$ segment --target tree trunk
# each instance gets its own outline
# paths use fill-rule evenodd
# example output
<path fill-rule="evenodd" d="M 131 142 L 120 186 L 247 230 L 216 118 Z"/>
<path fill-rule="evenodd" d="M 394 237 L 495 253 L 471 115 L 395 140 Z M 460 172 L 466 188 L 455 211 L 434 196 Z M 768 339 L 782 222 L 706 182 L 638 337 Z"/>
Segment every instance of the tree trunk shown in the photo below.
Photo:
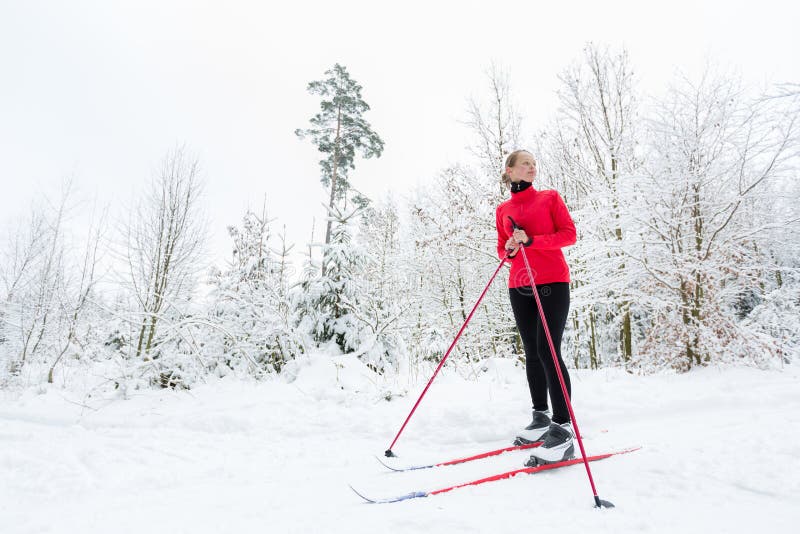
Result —
<path fill-rule="evenodd" d="M 147 319 L 145 318 L 142 323 L 142 324 L 138 338 L 137 344 L 136 357 L 138 358 L 142 353 L 142 348 L 144 340 L 147 323 Z"/>
<path fill-rule="evenodd" d="M 339 157 L 339 150 L 341 134 L 341 125 L 342 115 L 341 106 L 338 109 L 336 135 L 335 140 L 333 164 L 329 202 L 328 206 L 331 211 L 334 207 L 338 169 Z M 325 245 L 330 245 L 332 230 L 332 221 L 328 215 L 326 230 Z M 323 257 L 322 268 L 322 276 L 324 277 L 326 273 L 326 265 Z"/>
<path fill-rule="evenodd" d="M 622 349 L 623 353 L 623 359 L 626 363 L 631 361 L 632 355 L 632 331 L 630 307 L 630 303 L 626 301 L 622 303 L 623 311 L 623 316 L 621 332 Z"/>
<path fill-rule="evenodd" d="M 599 369 L 600 362 L 597 353 L 596 324 L 594 310 L 590 309 L 589 313 L 590 327 L 590 341 L 589 345 L 590 363 L 591 368 L 595 369 Z"/>

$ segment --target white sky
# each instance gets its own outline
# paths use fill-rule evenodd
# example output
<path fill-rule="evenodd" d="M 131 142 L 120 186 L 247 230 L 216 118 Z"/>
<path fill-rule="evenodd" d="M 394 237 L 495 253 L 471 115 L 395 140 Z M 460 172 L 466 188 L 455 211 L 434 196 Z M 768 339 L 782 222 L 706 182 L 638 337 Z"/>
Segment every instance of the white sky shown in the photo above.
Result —
<path fill-rule="evenodd" d="M 0 224 L 25 213 L 31 202 L 44 193 L 55 196 L 64 177 L 73 176 L 81 198 L 111 204 L 113 216 L 122 216 L 140 184 L 148 182 L 167 150 L 182 143 L 199 156 L 206 181 L 205 207 L 210 219 L 211 251 L 215 258 L 227 257 L 226 225 L 238 223 L 247 206 L 258 208 L 266 193 L 268 211 L 301 249 L 309 239 L 314 216 L 320 240 L 325 194 L 319 182 L 316 148 L 293 135 L 318 110 L 318 100 L 305 91 L 308 83 L 339 61 L 363 87 L 363 96 L 373 109 L 366 116 L 387 144 L 382 159 L 357 162 L 352 185 L 378 200 L 391 190 L 402 194 L 418 183 L 431 182 L 441 168 L 464 158 L 470 133 L 461 125 L 468 96 L 485 94 L 484 70 L 493 59 L 506 67 L 529 134 L 539 129 L 556 108 L 557 74 L 579 56 L 586 41 L 628 49 L 642 89 L 653 94 L 669 83 L 678 69 L 695 74 L 709 57 L 754 84 L 800 81 L 800 38 L 796 29 L 800 9 L 794 1 L 576 1 L 417 1 L 391 2 L 342 0 L 293 2 L 140 0 L 132 1 L 0 1 Z"/>

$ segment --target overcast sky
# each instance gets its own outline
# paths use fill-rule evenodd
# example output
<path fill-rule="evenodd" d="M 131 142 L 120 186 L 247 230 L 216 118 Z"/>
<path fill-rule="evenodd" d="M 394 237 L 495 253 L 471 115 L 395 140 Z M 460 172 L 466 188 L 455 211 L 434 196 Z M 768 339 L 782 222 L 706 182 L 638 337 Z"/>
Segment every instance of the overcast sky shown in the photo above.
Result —
<path fill-rule="evenodd" d="M 416 184 L 434 181 L 438 170 L 464 158 L 470 133 L 458 121 L 464 118 L 467 98 L 486 93 L 485 69 L 493 60 L 506 67 L 529 134 L 540 129 L 555 110 L 558 73 L 579 57 L 586 42 L 627 48 L 642 90 L 657 94 L 680 70 L 692 75 L 710 58 L 755 85 L 800 81 L 800 39 L 796 27 L 800 12 L 796 1 L 560 1 L 325 1 L 270 2 L 177 0 L 93 1 L 0 0 L 0 224 L 24 214 L 32 202 L 44 194 L 56 196 L 60 182 L 72 176 L 79 197 L 110 205 L 114 216 L 123 216 L 139 188 L 150 180 L 166 151 L 181 143 L 200 158 L 206 185 L 204 206 L 210 220 L 212 255 L 220 261 L 227 253 L 226 225 L 237 223 L 247 207 L 259 208 L 265 195 L 269 212 L 301 248 L 310 239 L 312 219 L 316 218 L 317 240 L 322 238 L 325 193 L 318 180 L 318 154 L 309 141 L 299 141 L 294 134 L 318 109 L 318 99 L 306 93 L 307 82 L 318 79 L 337 61 L 363 86 L 363 96 L 372 109 L 366 116 L 386 144 L 382 159 L 358 162 L 352 185 L 377 200 L 391 190 L 401 195 Z"/>

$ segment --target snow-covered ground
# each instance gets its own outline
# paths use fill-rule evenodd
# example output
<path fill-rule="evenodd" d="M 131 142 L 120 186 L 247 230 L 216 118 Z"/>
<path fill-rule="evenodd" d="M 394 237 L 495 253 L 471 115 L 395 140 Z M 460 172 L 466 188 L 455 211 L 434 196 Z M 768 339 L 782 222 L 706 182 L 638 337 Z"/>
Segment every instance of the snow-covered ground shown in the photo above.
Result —
<path fill-rule="evenodd" d="M 351 359 L 319 356 L 305 360 L 275 381 L 258 383 L 224 380 L 185 391 L 140 391 L 124 401 L 95 389 L 92 397 L 55 386 L 0 394 L 0 533 L 134 533 L 485 532 L 641 532 L 670 533 L 797 532 L 800 524 L 800 371 L 791 365 L 781 372 L 745 368 L 701 369 L 684 375 L 632 376 L 617 370 L 573 372 L 575 406 L 589 455 L 640 444 L 640 451 L 591 464 L 600 496 L 617 504 L 613 510 L 596 510 L 583 466 L 515 478 L 420 499 L 385 505 L 367 505 L 347 488 L 349 482 L 370 496 L 382 497 L 442 487 L 523 466 L 527 455 L 522 451 L 455 467 L 391 474 L 375 460 L 388 446 L 430 374 L 425 368 L 389 383 L 373 383 L 370 372 Z M 478 378 L 464 379 L 467 369 L 443 370 L 394 448 L 400 465 L 448 459 L 506 445 L 530 416 L 523 369 L 508 361 L 491 361 L 478 370 Z M 406 392 L 387 401 L 387 392 Z"/>

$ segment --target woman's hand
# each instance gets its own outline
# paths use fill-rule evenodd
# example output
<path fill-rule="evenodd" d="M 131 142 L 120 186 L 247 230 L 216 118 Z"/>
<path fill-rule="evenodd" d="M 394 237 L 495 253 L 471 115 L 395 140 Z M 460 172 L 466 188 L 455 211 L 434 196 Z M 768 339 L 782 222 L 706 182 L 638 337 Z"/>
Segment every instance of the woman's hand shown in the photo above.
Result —
<path fill-rule="evenodd" d="M 526 233 L 523 229 L 515 229 L 513 232 L 512 238 L 516 241 L 518 245 L 520 244 L 525 246 L 530 245 L 529 238 Z"/>
<path fill-rule="evenodd" d="M 514 257 L 518 251 L 520 245 L 512 235 L 507 241 L 505 245 L 505 249 L 509 257 Z"/>

